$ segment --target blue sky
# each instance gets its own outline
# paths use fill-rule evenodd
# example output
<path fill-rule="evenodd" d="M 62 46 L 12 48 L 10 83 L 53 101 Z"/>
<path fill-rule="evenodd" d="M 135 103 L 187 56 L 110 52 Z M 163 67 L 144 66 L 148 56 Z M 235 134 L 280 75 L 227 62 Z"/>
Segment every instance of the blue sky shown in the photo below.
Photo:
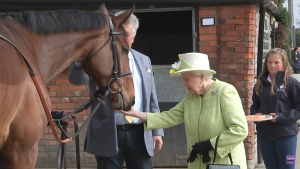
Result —
<path fill-rule="evenodd" d="M 294 0 L 293 4 L 294 2 L 294 9 L 293 7 L 294 13 L 294 18 L 295 24 L 294 24 L 296 28 L 300 28 L 300 25 L 296 25 L 296 21 L 297 19 L 300 20 L 300 9 L 299 4 L 300 6 L 300 1 L 298 0 Z M 286 0 L 283 6 L 287 8 L 288 10 L 288 0 Z"/>

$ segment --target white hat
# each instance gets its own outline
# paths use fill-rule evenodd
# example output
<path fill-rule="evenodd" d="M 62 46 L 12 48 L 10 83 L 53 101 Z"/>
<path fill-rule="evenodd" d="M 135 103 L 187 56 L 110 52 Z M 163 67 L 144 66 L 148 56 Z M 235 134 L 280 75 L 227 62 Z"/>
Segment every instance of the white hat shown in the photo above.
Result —
<path fill-rule="evenodd" d="M 180 76 L 182 72 L 193 71 L 203 71 L 213 74 L 217 73 L 215 71 L 210 69 L 210 67 L 208 57 L 206 54 L 200 53 L 187 53 L 183 54 L 179 54 L 179 59 L 180 61 L 174 63 L 172 66 L 173 70 L 172 68 L 169 73 L 174 77 Z"/>

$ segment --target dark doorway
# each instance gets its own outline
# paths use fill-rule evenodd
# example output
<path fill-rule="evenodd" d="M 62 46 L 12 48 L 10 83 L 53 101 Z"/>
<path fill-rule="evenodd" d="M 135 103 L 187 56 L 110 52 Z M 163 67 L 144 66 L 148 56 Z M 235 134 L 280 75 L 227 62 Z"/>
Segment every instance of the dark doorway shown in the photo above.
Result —
<path fill-rule="evenodd" d="M 135 41 L 133 44 L 132 48 L 150 57 L 151 61 L 153 65 L 169 65 L 178 60 L 178 54 L 183 53 L 193 52 L 193 23 L 192 10 L 188 10 L 186 11 L 148 12 L 137 12 L 134 14 L 138 17 L 140 24 Z"/>

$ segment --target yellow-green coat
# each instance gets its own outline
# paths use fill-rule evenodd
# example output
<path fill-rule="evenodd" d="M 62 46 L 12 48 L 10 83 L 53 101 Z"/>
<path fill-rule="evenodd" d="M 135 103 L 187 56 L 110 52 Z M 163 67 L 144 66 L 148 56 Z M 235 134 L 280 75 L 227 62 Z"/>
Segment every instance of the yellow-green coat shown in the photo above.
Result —
<path fill-rule="evenodd" d="M 235 88 L 229 84 L 216 79 L 213 85 L 203 98 L 199 95 L 187 93 L 183 101 L 178 104 L 173 108 L 168 111 L 165 111 L 161 113 L 147 113 L 147 122 L 144 123 L 147 130 L 163 128 L 168 128 L 185 122 L 185 127 L 187 142 L 187 147 L 188 157 L 193 145 L 198 142 L 209 140 L 214 148 L 217 136 L 221 135 L 218 143 L 216 164 L 231 164 L 227 155 L 230 151 L 234 162 L 234 164 L 239 164 L 241 169 L 245 169 L 247 168 L 245 151 L 243 141 L 248 136 L 248 127 L 241 101 L 241 100 Z M 188 169 L 206 169 L 206 163 L 202 163 L 202 155 L 197 154 L 198 158 L 196 158 L 194 162 L 188 164 Z M 213 149 L 208 152 L 212 160 L 208 163 L 212 163 L 213 159 Z"/>

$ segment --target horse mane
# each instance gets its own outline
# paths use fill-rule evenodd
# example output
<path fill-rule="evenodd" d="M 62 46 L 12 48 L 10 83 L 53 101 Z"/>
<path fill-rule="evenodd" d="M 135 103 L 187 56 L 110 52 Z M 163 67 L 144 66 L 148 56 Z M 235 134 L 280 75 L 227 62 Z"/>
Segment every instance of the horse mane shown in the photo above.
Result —
<path fill-rule="evenodd" d="M 27 27 L 31 32 L 35 32 L 39 34 L 46 35 L 57 33 L 65 32 L 78 31 L 86 31 L 94 29 L 99 29 L 103 28 L 106 24 L 106 20 L 105 16 L 101 13 L 93 11 L 88 11 L 76 10 L 63 10 L 41 11 L 35 11 L 37 12 L 29 11 L 14 12 L 4 13 L 0 13 L 0 17 L 5 17 L 9 16 L 14 18 L 23 25 Z"/>

